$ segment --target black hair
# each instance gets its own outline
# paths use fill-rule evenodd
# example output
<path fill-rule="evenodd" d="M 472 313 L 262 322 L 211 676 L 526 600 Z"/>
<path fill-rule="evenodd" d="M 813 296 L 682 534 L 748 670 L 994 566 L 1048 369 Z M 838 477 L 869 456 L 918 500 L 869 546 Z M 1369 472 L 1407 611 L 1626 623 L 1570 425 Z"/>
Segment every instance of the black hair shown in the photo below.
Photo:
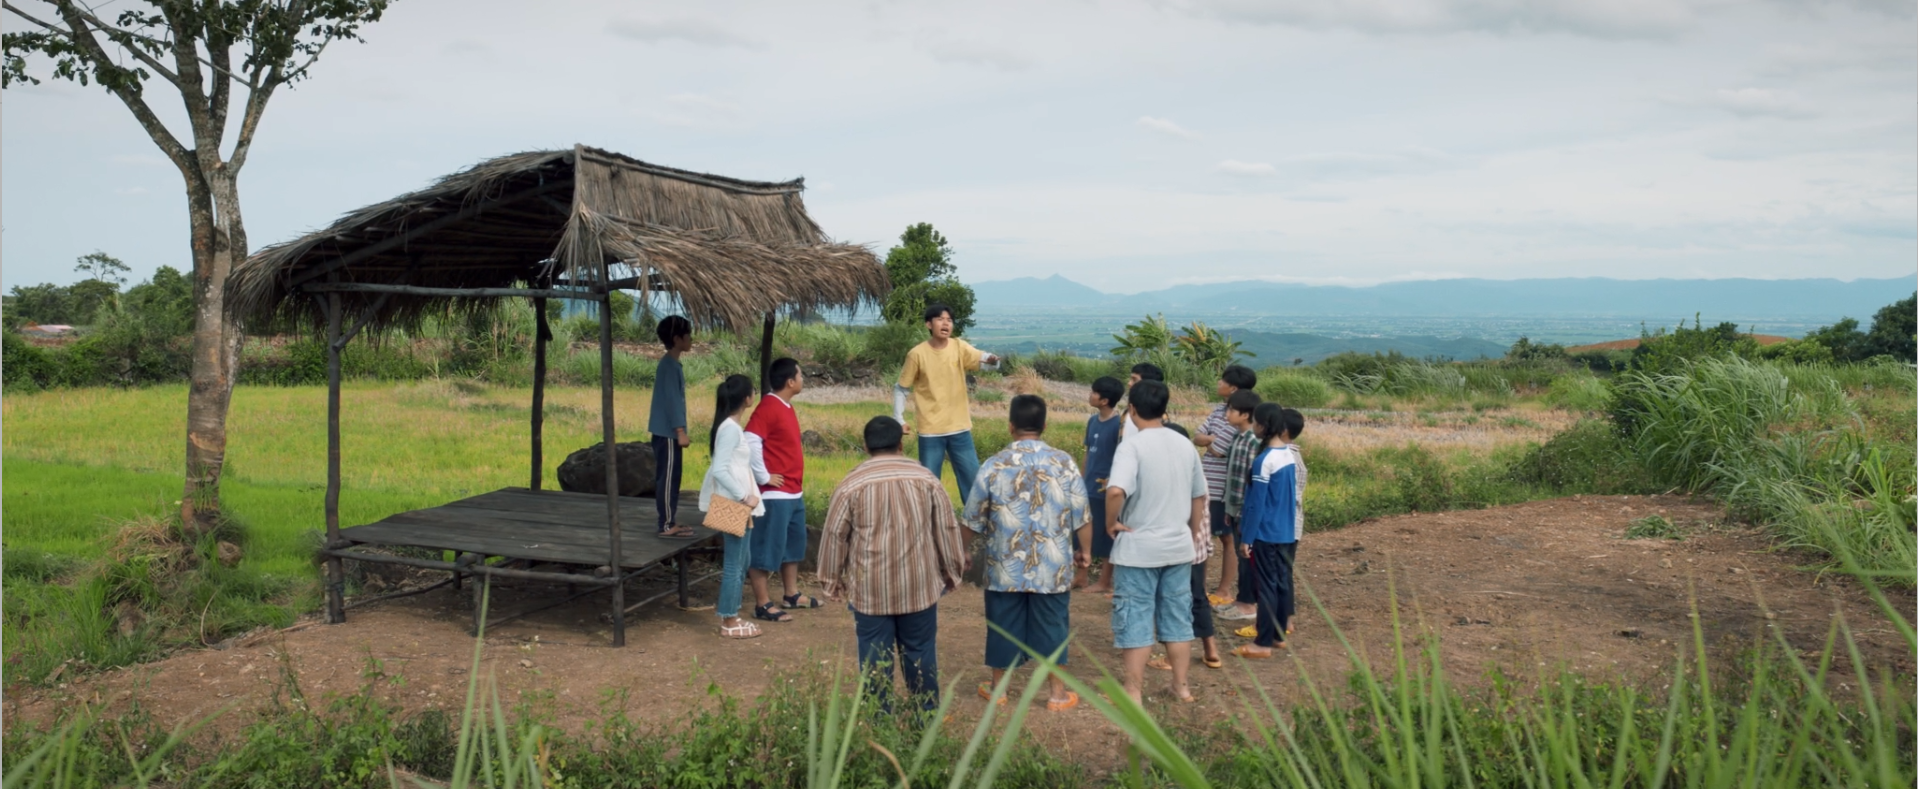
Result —
<path fill-rule="evenodd" d="M 734 374 L 727 377 L 716 389 L 715 413 L 709 438 L 709 453 L 715 448 L 717 431 L 722 421 L 742 410 L 752 396 L 754 389 L 752 382 L 746 375 Z M 723 458 L 713 462 L 726 462 Z"/>
<path fill-rule="evenodd" d="M 1129 372 L 1139 375 L 1142 381 L 1156 381 L 1163 382 L 1164 378 L 1163 370 L 1155 364 L 1141 362 L 1132 366 Z"/>
<path fill-rule="evenodd" d="M 1229 397 L 1226 402 L 1226 409 L 1250 415 L 1261 404 L 1262 399 L 1258 393 L 1248 388 L 1242 388 Z"/>
<path fill-rule="evenodd" d="M 900 448 L 903 442 L 903 429 L 899 422 L 888 416 L 874 416 L 865 426 L 863 432 L 864 445 L 869 453 L 876 453 Z"/>
<path fill-rule="evenodd" d="M 1150 420 L 1160 419 L 1164 416 L 1170 399 L 1169 389 L 1163 382 L 1147 379 L 1132 385 L 1129 394 L 1129 400 L 1132 409 L 1141 419 Z"/>
<path fill-rule="evenodd" d="M 1044 399 L 1040 395 L 1016 395 L 1011 401 L 1009 408 L 1009 418 L 1012 428 L 1016 431 L 1043 432 L 1046 426 L 1047 416 L 1047 407 Z"/>
<path fill-rule="evenodd" d="M 1289 440 L 1295 439 L 1302 433 L 1304 425 L 1303 415 L 1296 410 L 1282 407 L 1275 402 L 1266 402 L 1259 405 L 1253 413 L 1253 424 L 1261 440 L 1268 440 L 1282 434 Z"/>
<path fill-rule="evenodd" d="M 1173 431 L 1190 440 L 1190 433 L 1184 426 L 1174 422 L 1165 422 L 1164 426 L 1168 429 Z"/>
<path fill-rule="evenodd" d="M 1094 381 L 1091 386 L 1092 392 L 1105 400 L 1108 406 L 1116 405 L 1125 395 L 1124 384 L 1117 378 L 1110 376 L 1102 376 Z"/>
<path fill-rule="evenodd" d="M 1229 385 L 1241 391 L 1253 389 L 1257 384 L 1257 374 L 1249 368 L 1242 365 L 1234 364 L 1225 368 L 1221 375 L 1220 380 Z"/>
<path fill-rule="evenodd" d="M 784 388 L 786 384 L 799 374 L 799 365 L 795 359 L 783 357 L 774 360 L 770 366 L 767 383 L 769 392 L 779 391 Z"/>
<path fill-rule="evenodd" d="M 691 324 L 687 319 L 679 315 L 672 315 L 660 320 L 656 327 L 656 334 L 662 345 L 670 349 L 673 343 L 678 337 L 691 335 Z"/>
<path fill-rule="evenodd" d="M 952 312 L 950 306 L 940 303 L 934 303 L 926 306 L 923 315 L 923 322 L 930 322 L 943 314 L 951 318 Z"/>

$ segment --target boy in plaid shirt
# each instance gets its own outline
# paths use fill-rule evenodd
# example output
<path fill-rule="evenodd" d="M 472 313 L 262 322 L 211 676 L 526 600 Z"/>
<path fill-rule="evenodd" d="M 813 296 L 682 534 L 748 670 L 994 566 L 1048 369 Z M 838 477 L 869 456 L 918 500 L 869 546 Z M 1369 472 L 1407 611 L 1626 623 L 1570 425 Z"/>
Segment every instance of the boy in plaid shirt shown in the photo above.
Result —
<path fill-rule="evenodd" d="M 1236 432 L 1226 452 L 1226 467 L 1223 503 L 1224 518 L 1231 531 L 1237 532 L 1253 462 L 1259 452 L 1261 441 L 1250 427 L 1253 412 L 1261 402 L 1260 396 L 1249 388 L 1232 393 L 1225 405 L 1225 417 Z M 1227 620 L 1252 620 L 1257 616 L 1250 561 L 1241 551 L 1235 550 L 1221 557 L 1221 562 L 1236 561 L 1238 566 L 1235 600 L 1216 607 L 1217 617 Z"/>

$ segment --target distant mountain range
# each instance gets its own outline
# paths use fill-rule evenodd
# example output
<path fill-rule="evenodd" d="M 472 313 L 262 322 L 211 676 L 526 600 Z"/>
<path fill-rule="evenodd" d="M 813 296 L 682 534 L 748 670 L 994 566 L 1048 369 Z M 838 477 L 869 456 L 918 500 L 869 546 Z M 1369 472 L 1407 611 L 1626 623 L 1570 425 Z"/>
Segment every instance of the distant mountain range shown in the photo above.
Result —
<path fill-rule="evenodd" d="M 1867 323 L 1875 311 L 1918 290 L 1918 275 L 1888 279 L 1709 280 L 1574 278 L 1509 280 L 1455 279 L 1387 283 L 1364 287 L 1303 285 L 1255 280 L 1173 287 L 1137 294 L 1108 294 L 1054 274 L 1048 278 L 1024 278 L 973 283 L 980 312 L 1001 312 L 1039 307 L 1136 315 L 1170 311 L 1193 315 L 1352 316 L 1386 315 L 1444 317 L 1605 316 L 1668 321 L 1701 313 L 1708 324 L 1717 320 L 1800 317 L 1828 319 L 1851 316 Z"/>

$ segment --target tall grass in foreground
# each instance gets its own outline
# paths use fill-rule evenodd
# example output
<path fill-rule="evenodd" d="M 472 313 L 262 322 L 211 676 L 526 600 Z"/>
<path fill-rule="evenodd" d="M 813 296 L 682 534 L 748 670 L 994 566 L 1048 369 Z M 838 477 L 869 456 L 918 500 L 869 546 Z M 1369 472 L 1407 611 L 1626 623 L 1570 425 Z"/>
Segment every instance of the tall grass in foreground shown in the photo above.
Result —
<path fill-rule="evenodd" d="M 490 682 L 482 679 L 483 641 L 476 643 L 465 709 L 456 737 L 444 729 L 436 759 L 420 759 L 369 692 L 333 701 L 331 722 L 303 705 L 280 714 L 333 724 L 292 727 L 272 719 L 251 725 L 238 743 L 188 759 L 195 724 L 175 732 L 135 731 L 84 707 L 48 732 L 14 730 L 6 743 L 5 787 L 294 785 L 426 787 L 663 786 L 810 787 L 1004 786 L 1060 789 L 1093 784 L 1092 778 L 1033 748 L 1020 732 L 1048 677 L 1055 673 L 1131 740 L 1129 766 L 1104 781 L 1111 786 L 1458 787 L 1574 788 L 1803 786 L 1910 787 L 1918 778 L 1912 747 L 1918 716 L 1909 677 L 1889 676 L 1865 662 L 1843 618 L 1834 621 L 1823 651 L 1804 658 L 1775 630 L 1741 663 L 1708 661 L 1702 626 L 1678 652 L 1665 688 L 1591 684 L 1569 671 L 1527 682 L 1496 678 L 1490 690 L 1464 692 L 1448 680 L 1436 636 L 1407 634 L 1394 607 L 1395 648 L 1387 664 L 1374 664 L 1339 632 L 1314 595 L 1312 600 L 1353 667 L 1343 691 L 1301 673 L 1309 701 L 1287 710 L 1260 687 L 1230 727 L 1202 730 L 1167 726 L 1125 695 L 1109 672 L 1091 683 L 1064 673 L 1048 656 L 1036 655 L 1022 690 L 1006 708 L 988 705 L 963 743 L 944 731 L 965 679 L 952 681 L 936 714 L 878 715 L 859 684 L 834 671 L 827 682 L 781 683 L 750 714 L 728 703 L 698 714 L 683 731 L 636 732 L 622 717 L 609 720 L 597 748 L 506 712 Z M 1866 575 L 1862 581 L 1909 647 L 1918 651 L 1918 634 Z M 1009 674 L 996 691 L 1009 696 L 1020 675 Z M 804 688 L 804 698 L 778 688 Z"/>

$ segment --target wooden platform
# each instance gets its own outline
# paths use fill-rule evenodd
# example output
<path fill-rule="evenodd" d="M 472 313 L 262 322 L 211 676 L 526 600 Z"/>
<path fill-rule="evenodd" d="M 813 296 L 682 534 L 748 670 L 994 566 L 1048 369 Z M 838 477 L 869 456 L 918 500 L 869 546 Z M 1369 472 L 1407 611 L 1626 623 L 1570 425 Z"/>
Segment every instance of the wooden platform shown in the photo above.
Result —
<path fill-rule="evenodd" d="M 610 555 L 606 496 L 599 494 L 539 491 L 514 486 L 426 509 L 399 513 L 370 524 L 341 529 L 341 538 L 351 543 L 384 546 L 407 546 L 452 551 L 477 555 L 595 567 L 606 566 Z M 650 567 L 718 537 L 720 533 L 703 528 L 696 491 L 683 491 L 677 519 L 684 525 L 694 526 L 698 536 L 692 539 L 658 538 L 656 506 L 653 498 L 621 497 L 620 514 L 623 570 Z"/>

